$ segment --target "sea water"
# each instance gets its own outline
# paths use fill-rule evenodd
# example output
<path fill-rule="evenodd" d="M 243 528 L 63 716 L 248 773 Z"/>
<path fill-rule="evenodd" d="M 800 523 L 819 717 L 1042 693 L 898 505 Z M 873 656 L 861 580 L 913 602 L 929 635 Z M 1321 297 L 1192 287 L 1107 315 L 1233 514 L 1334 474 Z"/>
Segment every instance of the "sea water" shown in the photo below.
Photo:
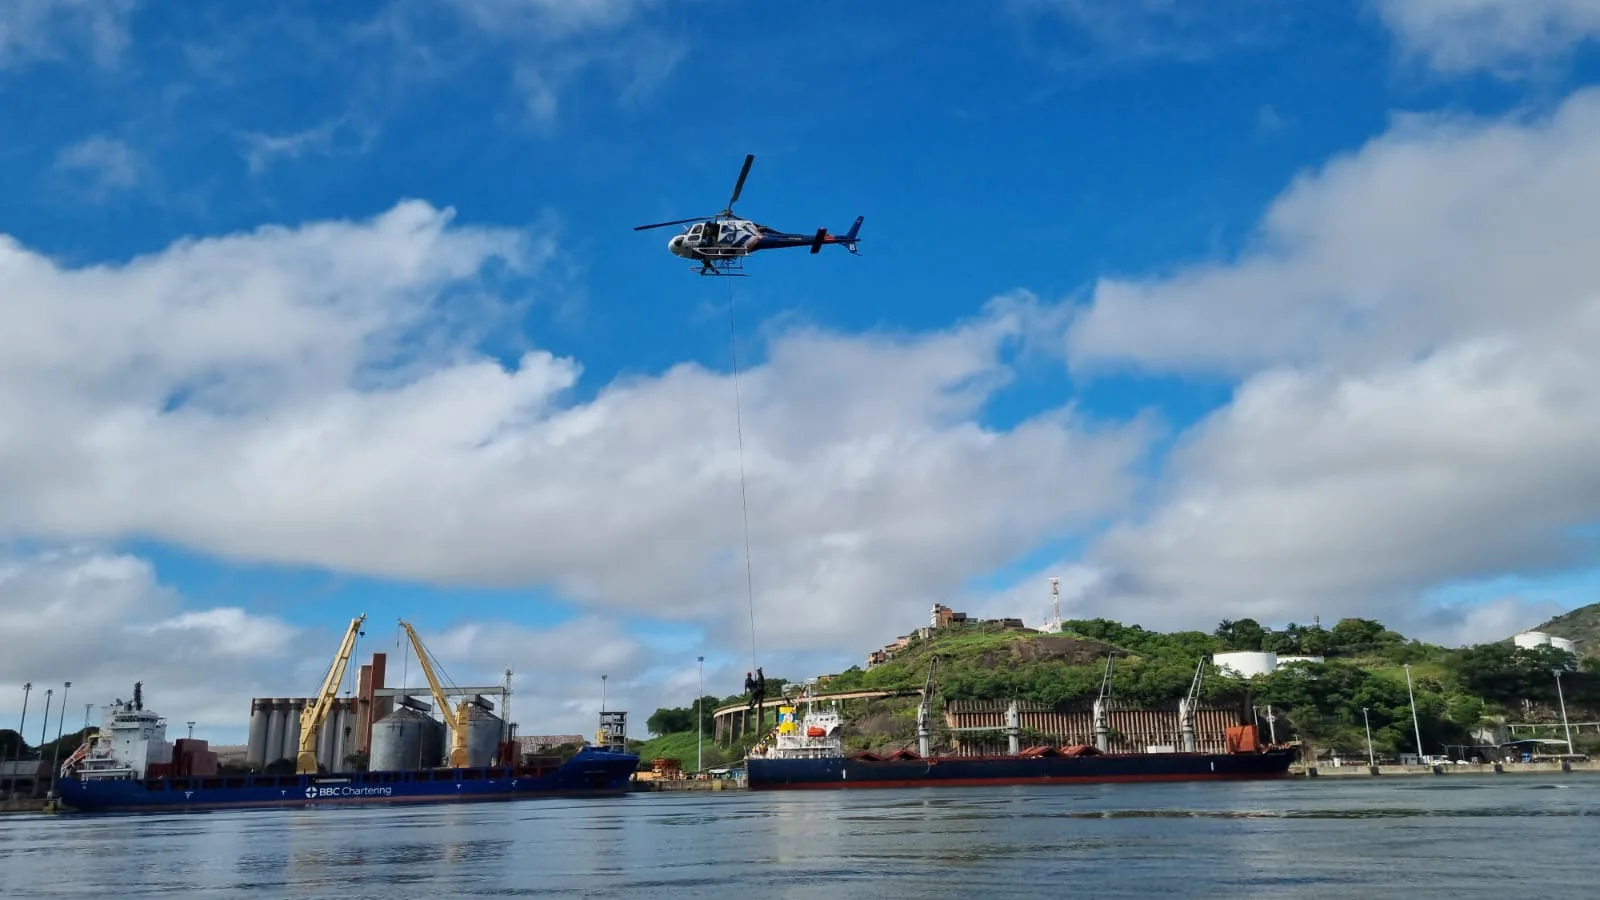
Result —
<path fill-rule="evenodd" d="M 622 798 L 448 805 L 337 807 L 167 814 L 0 816 L 0 897 L 367 898 L 497 897 L 890 898 L 1047 897 L 1495 897 L 1600 897 L 1600 774 L 1302 779 L 1272 782 L 828 791 L 633 794 Z"/>

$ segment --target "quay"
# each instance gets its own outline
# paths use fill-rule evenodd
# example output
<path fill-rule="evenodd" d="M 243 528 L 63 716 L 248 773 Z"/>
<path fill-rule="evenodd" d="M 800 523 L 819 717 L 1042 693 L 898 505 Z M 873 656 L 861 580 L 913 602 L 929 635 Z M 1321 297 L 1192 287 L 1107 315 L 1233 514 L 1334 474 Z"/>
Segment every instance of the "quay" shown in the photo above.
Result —
<path fill-rule="evenodd" d="M 704 779 L 636 779 L 630 785 L 630 792 L 685 792 L 736 791 L 748 790 L 747 785 L 743 779 L 726 778 Z"/>
<path fill-rule="evenodd" d="M 1364 765 L 1321 766 L 1293 765 L 1289 771 L 1290 777 L 1343 778 L 1385 776 L 1485 776 L 1533 774 L 1600 773 L 1600 761 L 1589 761 L 1477 763 L 1459 764 L 1428 764 L 1408 765 L 1388 764 L 1371 767 Z"/>
<path fill-rule="evenodd" d="M 0 814 L 11 813 L 34 813 L 51 811 L 50 801 L 42 798 L 12 798 L 8 799 L 0 799 Z"/>

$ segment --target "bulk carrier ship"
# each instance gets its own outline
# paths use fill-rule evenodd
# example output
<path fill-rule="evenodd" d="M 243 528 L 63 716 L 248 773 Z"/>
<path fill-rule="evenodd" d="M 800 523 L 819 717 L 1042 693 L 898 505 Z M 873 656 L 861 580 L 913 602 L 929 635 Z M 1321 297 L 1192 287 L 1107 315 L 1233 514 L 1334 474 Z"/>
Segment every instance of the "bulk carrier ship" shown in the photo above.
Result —
<path fill-rule="evenodd" d="M 932 756 L 928 725 L 930 689 L 925 689 L 918 710 L 919 753 L 904 749 L 884 756 L 867 752 L 846 754 L 843 749 L 843 720 L 835 704 L 819 709 L 810 686 L 801 699 L 807 710 L 797 722 L 795 705 L 780 706 L 778 726 L 746 758 L 747 786 L 754 790 L 1026 785 L 1037 784 L 1271 779 L 1285 776 L 1299 749 L 1293 745 L 1262 746 L 1253 723 L 1226 728 L 1225 753 L 1196 751 L 1193 711 L 1198 690 L 1198 671 L 1195 686 L 1179 705 L 1183 749 L 1166 752 L 1111 752 L 1105 695 L 1094 706 L 1096 743 L 1021 748 L 1019 719 L 1015 702 L 1007 712 L 1008 755 Z"/>
<path fill-rule="evenodd" d="M 319 695 L 301 716 L 295 773 L 259 772 L 244 774 L 218 772 L 217 757 L 201 740 L 166 740 L 166 719 L 143 707 L 142 686 L 136 685 L 132 701 L 110 704 L 97 735 L 79 747 L 61 767 L 58 782 L 60 804 L 79 811 L 156 811 L 368 803 L 425 803 L 508 800 L 543 797 L 615 796 L 627 793 L 640 757 L 626 751 L 626 713 L 602 711 L 598 745 L 585 744 L 572 758 L 523 756 L 515 740 L 498 741 L 490 757 L 475 765 L 467 741 L 483 698 L 464 700 L 452 706 L 425 649 L 409 625 L 400 623 L 411 638 L 445 722 L 440 724 L 413 707 L 396 709 L 395 727 L 381 731 L 385 737 L 411 741 L 404 747 L 371 754 L 372 765 L 361 771 L 328 771 L 317 762 L 315 747 L 365 616 L 354 620 Z M 448 726 L 452 738 L 446 758 L 441 735 L 428 738 Z"/>

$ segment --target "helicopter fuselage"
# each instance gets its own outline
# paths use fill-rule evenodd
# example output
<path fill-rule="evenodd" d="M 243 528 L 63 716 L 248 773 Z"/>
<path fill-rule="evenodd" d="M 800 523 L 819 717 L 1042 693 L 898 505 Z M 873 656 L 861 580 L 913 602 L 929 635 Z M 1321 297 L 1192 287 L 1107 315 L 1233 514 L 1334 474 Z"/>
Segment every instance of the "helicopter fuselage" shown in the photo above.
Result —
<path fill-rule="evenodd" d="M 786 233 L 745 219 L 725 218 L 696 223 L 668 242 L 669 251 L 682 258 L 700 261 L 741 257 L 760 250 L 807 246 L 816 248 L 826 244 L 843 244 L 854 253 L 860 221 L 845 235 L 834 235 L 822 230 L 816 234 Z"/>

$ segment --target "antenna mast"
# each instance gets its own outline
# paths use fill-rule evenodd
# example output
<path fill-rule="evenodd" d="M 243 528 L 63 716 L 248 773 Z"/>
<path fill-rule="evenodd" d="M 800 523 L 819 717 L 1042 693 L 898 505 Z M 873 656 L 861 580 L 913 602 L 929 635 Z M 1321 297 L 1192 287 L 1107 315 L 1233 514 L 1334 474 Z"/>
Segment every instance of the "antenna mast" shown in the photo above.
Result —
<path fill-rule="evenodd" d="M 1050 577 L 1050 582 L 1053 601 L 1053 632 L 1058 633 L 1062 630 L 1059 603 L 1059 583 L 1060 579 L 1057 577 Z"/>

